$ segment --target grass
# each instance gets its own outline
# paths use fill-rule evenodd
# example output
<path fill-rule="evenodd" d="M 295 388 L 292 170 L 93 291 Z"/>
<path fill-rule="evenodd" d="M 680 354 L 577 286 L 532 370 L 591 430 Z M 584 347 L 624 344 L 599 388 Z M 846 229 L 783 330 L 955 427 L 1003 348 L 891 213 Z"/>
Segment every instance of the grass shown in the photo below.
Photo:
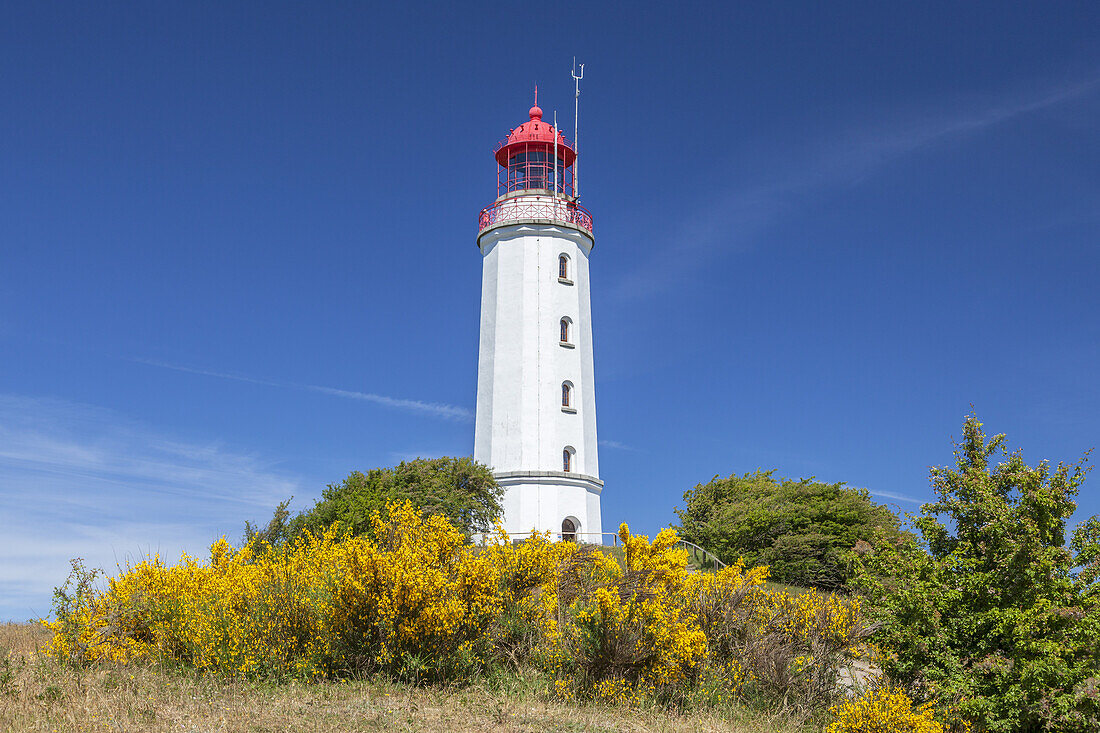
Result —
<path fill-rule="evenodd" d="M 301 684 L 253 683 L 166 669 L 156 665 L 98 666 L 82 670 L 63 666 L 39 653 L 50 637 L 44 629 L 30 624 L 0 624 L 0 731 L 160 731 L 253 733 L 283 731 L 444 731 L 451 733 L 502 731 L 664 731 L 732 731 L 736 733 L 806 733 L 812 729 L 782 714 L 732 707 L 713 712 L 681 713 L 654 707 L 629 708 L 561 703 L 547 697 L 539 680 L 512 674 L 465 687 L 420 689 L 381 678 Z"/>
<path fill-rule="evenodd" d="M 776 581 L 765 581 L 765 587 L 771 590 L 784 592 L 792 596 L 799 596 L 814 589 L 808 587 L 788 584 Z M 842 593 L 836 595 L 845 596 Z"/>

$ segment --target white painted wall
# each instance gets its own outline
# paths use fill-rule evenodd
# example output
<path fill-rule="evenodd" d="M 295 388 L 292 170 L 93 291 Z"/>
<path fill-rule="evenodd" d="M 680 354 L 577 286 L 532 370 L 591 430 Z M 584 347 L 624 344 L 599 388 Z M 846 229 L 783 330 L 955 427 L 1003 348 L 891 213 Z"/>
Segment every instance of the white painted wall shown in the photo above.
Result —
<path fill-rule="evenodd" d="M 497 226 L 481 234 L 478 243 L 483 256 L 483 279 L 474 459 L 491 466 L 506 490 L 504 525 L 508 532 L 546 531 L 560 532 L 564 517 L 579 519 L 581 534 L 602 532 L 594 386 L 592 327 L 588 260 L 593 244 L 591 235 L 568 226 L 532 221 Z M 574 414 L 561 410 L 561 383 L 572 381 Z M 570 317 L 572 349 L 560 345 L 560 319 Z M 559 282 L 559 254 L 569 256 L 571 285 Z M 563 473 L 562 449 L 568 445 L 576 449 L 570 473 Z"/>

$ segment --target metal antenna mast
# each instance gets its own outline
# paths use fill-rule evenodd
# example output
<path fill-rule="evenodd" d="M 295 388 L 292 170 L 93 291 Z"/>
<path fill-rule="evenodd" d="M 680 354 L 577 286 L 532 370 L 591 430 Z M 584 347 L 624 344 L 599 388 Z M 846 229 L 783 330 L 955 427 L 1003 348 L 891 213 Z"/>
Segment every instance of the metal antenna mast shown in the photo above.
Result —
<path fill-rule="evenodd" d="M 578 128 L 579 98 L 579 81 L 583 78 L 584 68 L 584 63 L 580 64 L 580 75 L 577 74 L 577 68 L 576 59 L 574 56 L 574 63 L 572 72 L 572 76 L 575 81 L 575 106 L 574 129 L 574 151 L 575 155 L 573 167 L 573 194 L 574 200 L 579 199 L 579 191 L 577 171 L 578 167 L 577 159 L 579 155 Z"/>
<path fill-rule="evenodd" d="M 553 135 L 554 139 L 553 160 L 552 159 L 553 175 L 552 179 L 553 185 L 554 215 L 557 219 L 559 193 L 558 188 L 558 139 L 559 133 L 556 112 L 555 108 L 554 113 Z"/>

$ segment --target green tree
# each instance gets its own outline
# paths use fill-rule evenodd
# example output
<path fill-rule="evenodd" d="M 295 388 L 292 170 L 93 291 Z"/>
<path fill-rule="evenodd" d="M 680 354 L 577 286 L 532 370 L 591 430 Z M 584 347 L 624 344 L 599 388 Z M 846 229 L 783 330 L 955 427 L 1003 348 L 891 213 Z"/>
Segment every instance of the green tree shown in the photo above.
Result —
<path fill-rule="evenodd" d="M 848 579 L 847 555 L 860 540 L 870 540 L 879 531 L 898 537 L 898 519 L 887 507 L 874 504 L 866 490 L 846 487 L 843 483 L 828 484 L 806 479 L 776 479 L 772 470 L 712 479 L 708 484 L 698 485 L 684 494 L 686 509 L 675 509 L 680 521 L 679 533 L 682 537 L 707 549 L 727 563 L 742 557 L 750 565 L 770 565 L 772 578 L 786 583 L 831 589 L 842 587 Z"/>
<path fill-rule="evenodd" d="M 954 467 L 933 467 L 930 480 L 938 501 L 923 506 L 913 521 L 921 536 L 862 546 L 855 562 L 858 575 L 854 583 L 868 595 L 868 610 L 882 625 L 875 638 L 886 652 L 885 671 L 914 695 L 952 709 L 983 731 L 1100 731 L 1100 599 L 1096 582 L 1100 527 L 1095 517 L 1081 525 L 1067 549 L 1066 524 L 1076 507 L 1074 499 L 1085 476 L 1085 463 L 1027 466 L 1020 451 L 1006 452 L 1004 434 L 987 440 L 976 417 L 965 418 L 962 442 L 956 445 Z"/>
<path fill-rule="evenodd" d="M 341 483 L 328 485 L 312 508 L 293 517 L 288 516 L 287 501 L 279 505 L 267 526 L 260 529 L 246 522 L 246 539 L 256 539 L 278 545 L 305 530 L 318 533 L 337 525 L 355 534 L 366 534 L 370 527 L 370 519 L 375 511 L 384 512 L 388 503 L 408 501 L 427 514 L 441 514 L 468 534 L 490 529 L 502 513 L 501 502 L 503 490 L 496 482 L 489 468 L 468 458 L 441 457 L 430 459 L 419 458 L 401 463 L 397 467 L 372 469 L 366 473 L 353 472 Z"/>

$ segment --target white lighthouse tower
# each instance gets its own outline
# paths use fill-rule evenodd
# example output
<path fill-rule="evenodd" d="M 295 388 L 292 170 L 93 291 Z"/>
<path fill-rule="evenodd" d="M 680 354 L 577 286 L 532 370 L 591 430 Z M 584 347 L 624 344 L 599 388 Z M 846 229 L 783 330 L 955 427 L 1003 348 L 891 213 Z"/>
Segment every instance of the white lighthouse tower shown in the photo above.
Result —
<path fill-rule="evenodd" d="M 588 261 L 594 245 L 592 216 L 576 202 L 574 170 L 577 147 L 543 118 L 536 94 L 535 105 L 529 111 L 529 120 L 514 129 L 495 149 L 498 176 L 496 201 L 480 213 L 477 243 L 483 258 L 483 273 L 474 459 L 491 467 L 498 482 L 504 489 L 504 528 L 511 533 L 525 533 L 535 529 L 570 539 L 599 543 L 602 533 L 594 386 L 592 327 Z"/>

